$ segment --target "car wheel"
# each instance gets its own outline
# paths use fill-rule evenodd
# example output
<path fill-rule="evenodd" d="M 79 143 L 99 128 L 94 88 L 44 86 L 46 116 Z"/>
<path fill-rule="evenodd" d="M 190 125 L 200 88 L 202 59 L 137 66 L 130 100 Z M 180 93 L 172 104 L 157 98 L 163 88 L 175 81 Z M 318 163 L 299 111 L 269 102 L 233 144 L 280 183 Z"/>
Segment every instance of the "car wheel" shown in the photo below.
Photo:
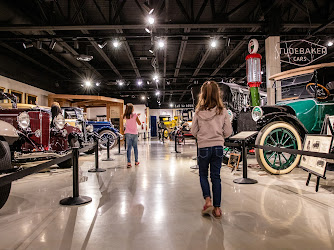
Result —
<path fill-rule="evenodd" d="M 4 141 L 0 141 L 0 169 L 8 169 L 12 168 L 11 161 L 11 155 L 8 143 Z M 4 206 L 8 199 L 10 193 L 11 187 L 11 183 L 3 186 L 0 186 L 0 209 Z"/>
<path fill-rule="evenodd" d="M 257 136 L 255 144 L 263 146 L 274 146 L 285 148 L 302 150 L 302 142 L 300 134 L 294 126 L 285 122 L 277 121 L 269 124 L 262 128 Z M 263 169 L 272 174 L 280 175 L 281 174 L 286 174 L 292 171 L 299 163 L 300 155 L 270 151 L 256 148 L 255 151 L 256 158 L 258 163 Z"/>
<path fill-rule="evenodd" d="M 104 130 L 98 133 L 101 138 L 99 142 L 99 145 L 101 149 L 107 149 L 107 139 L 110 138 L 110 149 L 112 149 L 116 144 L 117 146 L 117 137 L 115 133 L 110 130 Z"/>

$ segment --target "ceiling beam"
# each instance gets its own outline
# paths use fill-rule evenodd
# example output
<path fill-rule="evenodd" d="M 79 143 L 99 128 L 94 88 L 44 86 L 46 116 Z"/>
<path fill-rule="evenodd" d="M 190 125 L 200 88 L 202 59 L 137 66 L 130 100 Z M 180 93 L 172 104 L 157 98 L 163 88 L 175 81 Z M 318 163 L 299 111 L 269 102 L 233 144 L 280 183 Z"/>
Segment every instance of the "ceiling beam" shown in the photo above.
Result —
<path fill-rule="evenodd" d="M 203 12 L 206 7 L 209 0 L 203 0 L 203 2 L 199 11 L 196 17 L 195 22 L 196 23 L 198 23 L 199 19 L 200 21 L 200 17 L 201 17 Z"/>
<path fill-rule="evenodd" d="M 239 4 L 225 15 L 228 17 L 229 17 L 233 15 L 239 11 L 242 6 L 244 6 L 248 1 L 249 3 L 249 0 L 245 0 Z"/>
<path fill-rule="evenodd" d="M 186 48 L 188 37 L 189 36 L 183 36 L 182 39 L 180 47 L 178 54 L 176 66 L 174 74 L 174 77 L 173 82 L 175 83 L 179 73 L 183 58 Z M 190 28 L 188 28 L 183 31 L 186 33 L 190 32 Z"/>
<path fill-rule="evenodd" d="M 304 5 L 300 3 L 296 0 L 289 0 L 289 3 L 302 12 L 307 16 L 309 16 L 309 14 L 308 10 Z"/>
<path fill-rule="evenodd" d="M 116 12 L 112 20 L 112 24 L 114 24 L 116 20 L 119 16 L 121 12 L 122 11 L 124 6 L 126 2 L 126 0 L 122 0 L 120 4 L 121 5 L 118 5 Z M 118 0 L 117 2 L 119 2 Z"/>
<path fill-rule="evenodd" d="M 118 71 L 116 67 L 111 61 L 108 56 L 107 56 L 103 50 L 104 49 L 99 48 L 97 42 L 92 38 L 88 38 L 88 39 L 93 46 L 96 50 L 106 62 L 112 70 L 116 73 L 118 77 L 122 78 L 122 76 L 119 71 Z M 82 33 L 87 34 L 89 34 L 90 33 L 86 30 L 82 30 Z"/>
<path fill-rule="evenodd" d="M 191 19 L 189 15 L 185 9 L 185 8 L 180 0 L 176 0 L 177 4 L 179 7 L 181 11 L 184 16 L 188 21 L 189 22 L 191 22 Z"/>
<path fill-rule="evenodd" d="M 45 65 L 40 63 L 34 59 L 28 56 L 24 53 L 4 43 L 0 43 L 0 47 L 1 46 L 13 52 L 19 56 L 27 60 L 28 60 L 33 63 L 46 70 L 60 77 L 60 78 L 67 79 L 67 77 L 62 74 L 59 73 L 53 70 L 49 67 L 45 66 Z"/>
<path fill-rule="evenodd" d="M 216 69 L 210 76 L 215 76 L 226 63 L 241 50 L 242 46 L 246 44 L 248 42 L 246 41 L 240 41 L 235 47 L 228 55 L 228 56 L 224 58 L 224 59 Z M 258 30 L 258 28 L 253 28 L 252 27 L 251 32 L 254 32 Z M 248 40 L 251 36 L 246 36 L 245 35 L 244 40 Z"/>
<path fill-rule="evenodd" d="M 122 41 L 125 47 L 125 50 L 132 66 L 135 72 L 137 77 L 140 78 L 141 78 L 141 75 L 137 66 L 133 55 L 129 45 L 125 37 L 124 39 L 123 37 Z M 117 29 L 116 31 L 118 34 L 122 34 L 124 33 L 122 29 Z"/>

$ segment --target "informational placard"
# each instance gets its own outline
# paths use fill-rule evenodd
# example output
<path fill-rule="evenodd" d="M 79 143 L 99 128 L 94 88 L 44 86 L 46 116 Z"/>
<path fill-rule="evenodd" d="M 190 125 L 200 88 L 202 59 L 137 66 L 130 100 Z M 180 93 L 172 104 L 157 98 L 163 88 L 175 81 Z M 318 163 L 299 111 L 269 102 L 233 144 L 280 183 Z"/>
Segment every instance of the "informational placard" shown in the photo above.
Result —
<path fill-rule="evenodd" d="M 258 131 L 243 131 L 239 133 L 229 138 L 229 139 L 234 140 L 245 140 L 249 138 L 258 133 Z"/>
<path fill-rule="evenodd" d="M 326 135 L 306 135 L 305 137 L 303 149 L 305 151 L 317 152 L 322 153 L 329 153 L 332 145 L 332 136 Z M 321 177 L 324 177 L 327 163 L 327 160 L 323 158 L 310 156 L 302 155 L 300 163 L 300 167 L 301 167 L 306 170 Z"/>
<path fill-rule="evenodd" d="M 237 170 L 239 165 L 240 159 L 241 154 L 240 156 L 240 154 L 232 153 L 231 152 L 228 163 L 228 167 L 232 168 L 232 172 L 233 170 Z"/>

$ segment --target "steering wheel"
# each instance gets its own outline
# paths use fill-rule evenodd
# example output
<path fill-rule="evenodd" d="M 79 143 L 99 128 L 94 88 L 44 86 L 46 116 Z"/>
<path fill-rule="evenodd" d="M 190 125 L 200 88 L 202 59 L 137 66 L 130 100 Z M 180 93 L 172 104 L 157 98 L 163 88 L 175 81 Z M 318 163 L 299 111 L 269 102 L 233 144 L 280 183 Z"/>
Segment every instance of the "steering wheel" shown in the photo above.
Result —
<path fill-rule="evenodd" d="M 308 93 L 315 96 L 315 91 L 317 94 L 317 99 L 322 100 L 326 100 L 330 97 L 330 93 L 328 89 L 327 88 L 320 84 L 317 84 L 315 87 L 315 83 L 310 83 L 306 85 L 306 89 Z M 317 89 L 316 87 L 317 85 Z"/>

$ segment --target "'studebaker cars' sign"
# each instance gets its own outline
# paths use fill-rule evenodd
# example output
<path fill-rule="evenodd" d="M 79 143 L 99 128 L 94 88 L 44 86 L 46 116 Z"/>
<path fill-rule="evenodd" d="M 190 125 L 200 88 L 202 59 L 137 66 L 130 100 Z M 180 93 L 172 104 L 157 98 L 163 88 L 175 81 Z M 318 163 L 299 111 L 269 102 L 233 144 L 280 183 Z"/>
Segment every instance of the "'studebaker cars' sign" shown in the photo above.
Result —
<path fill-rule="evenodd" d="M 279 43 L 280 47 L 278 52 L 280 54 L 281 62 L 283 62 L 299 66 L 306 66 L 319 59 L 327 54 L 327 47 L 317 44 L 304 40 L 292 40 L 290 41 L 283 41 Z"/>

